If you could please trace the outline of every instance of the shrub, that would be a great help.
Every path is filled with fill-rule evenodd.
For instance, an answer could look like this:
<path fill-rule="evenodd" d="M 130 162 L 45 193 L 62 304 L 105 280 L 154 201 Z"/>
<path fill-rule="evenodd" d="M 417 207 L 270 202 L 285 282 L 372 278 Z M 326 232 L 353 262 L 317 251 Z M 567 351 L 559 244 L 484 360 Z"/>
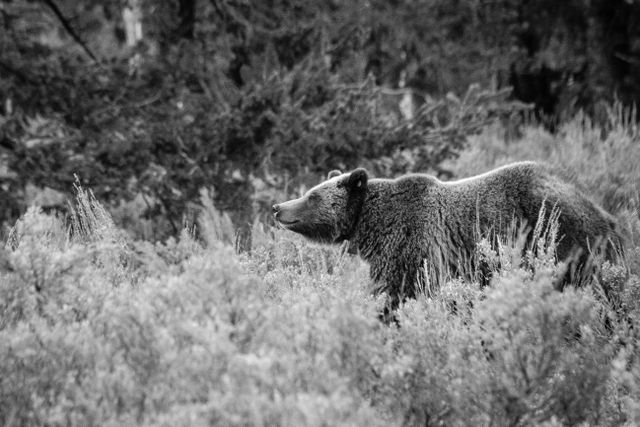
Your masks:
<path fill-rule="evenodd" d="M 475 284 L 453 279 L 436 294 L 422 294 L 398 308 L 396 325 L 378 321 L 385 297 L 372 295 L 364 264 L 338 248 L 317 247 L 277 230 L 268 231 L 255 223 L 252 252 L 235 254 L 228 221 L 202 194 L 207 208 L 202 218 L 202 239 L 196 239 L 192 230 L 158 245 L 132 241 L 116 230 L 102 206 L 84 190 L 80 190 L 70 233 L 60 219 L 32 208 L 17 223 L 7 248 L 8 267 L 0 274 L 0 340 L 0 421 L 4 424 L 227 424 L 231 425 L 298 424 L 501 424 L 564 423 L 615 424 L 637 418 L 637 361 L 635 357 L 637 306 L 629 304 L 626 319 L 606 318 L 610 308 L 588 288 L 554 291 L 553 240 L 541 240 L 527 262 L 520 262 L 518 241 L 505 242 L 489 255 L 501 261 L 490 286 L 482 290 Z M 630 295 L 637 290 L 637 277 L 618 276 L 613 265 L 604 278 Z"/>

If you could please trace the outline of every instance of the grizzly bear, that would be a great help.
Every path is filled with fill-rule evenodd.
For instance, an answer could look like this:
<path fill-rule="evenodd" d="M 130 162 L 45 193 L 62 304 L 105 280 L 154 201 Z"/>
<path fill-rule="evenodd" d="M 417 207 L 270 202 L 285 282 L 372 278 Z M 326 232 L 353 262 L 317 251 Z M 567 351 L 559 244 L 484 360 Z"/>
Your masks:
<path fill-rule="evenodd" d="M 476 176 L 451 182 L 444 182 L 426 174 L 408 174 L 395 179 L 369 179 L 367 171 L 361 168 L 345 174 L 334 171 L 329 174 L 328 180 L 311 189 L 303 197 L 272 206 L 276 221 L 285 228 L 318 242 L 335 243 L 347 241 L 351 251 L 359 253 L 370 265 L 370 275 L 381 291 L 387 291 L 394 304 L 407 297 L 414 297 L 418 286 L 427 273 L 432 288 L 450 277 L 471 276 L 481 270 L 477 252 L 477 242 L 481 236 L 504 237 L 513 227 L 514 221 L 527 226 L 530 240 L 535 226 L 554 212 L 559 215 L 556 256 L 572 265 L 571 271 L 583 273 L 595 248 L 606 246 L 606 257 L 613 258 L 620 243 L 614 218 L 587 198 L 573 186 L 561 179 L 546 166 L 535 162 L 518 162 Z"/>

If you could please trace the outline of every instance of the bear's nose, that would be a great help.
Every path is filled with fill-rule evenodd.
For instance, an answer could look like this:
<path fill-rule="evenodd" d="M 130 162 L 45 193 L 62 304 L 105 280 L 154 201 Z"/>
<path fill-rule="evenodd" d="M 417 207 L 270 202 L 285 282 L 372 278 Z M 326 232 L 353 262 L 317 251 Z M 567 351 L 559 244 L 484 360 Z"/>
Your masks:
<path fill-rule="evenodd" d="M 280 208 L 278 204 L 274 204 L 272 207 L 272 211 L 274 215 L 278 215 L 276 214 L 278 213 Z"/>

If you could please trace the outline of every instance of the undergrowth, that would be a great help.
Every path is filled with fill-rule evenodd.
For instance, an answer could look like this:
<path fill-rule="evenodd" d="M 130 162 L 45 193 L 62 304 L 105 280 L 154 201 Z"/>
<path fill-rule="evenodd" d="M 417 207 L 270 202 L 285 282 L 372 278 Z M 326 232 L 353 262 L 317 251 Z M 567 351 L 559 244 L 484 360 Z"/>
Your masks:
<path fill-rule="evenodd" d="M 215 209 L 207 192 L 202 192 L 203 213 L 197 227 L 184 230 L 180 237 L 160 243 L 135 241 L 116 228 L 107 211 L 86 190 L 80 190 L 70 219 L 59 218 L 32 207 L 16 223 L 1 253 L 0 276 L 0 425 L 332 425 L 635 425 L 640 423 L 640 355 L 639 351 L 640 293 L 636 240 L 629 239 L 625 265 L 604 265 L 598 281 L 617 290 L 624 307 L 613 307 L 591 286 L 559 292 L 553 288 L 560 266 L 554 262 L 554 239 L 541 238 L 522 261 L 518 239 L 493 248 L 479 241 L 479 250 L 494 270 L 490 285 L 481 290 L 479 284 L 453 279 L 431 295 L 424 293 L 400 306 L 394 323 L 386 324 L 378 320 L 385 296 L 372 294 L 366 264 L 337 247 L 315 246 L 287 232 L 254 223 L 251 252 L 237 254 L 230 221 Z M 628 215 L 631 236 L 638 235 L 638 215 Z M 618 171 L 627 180 L 636 171 Z"/>

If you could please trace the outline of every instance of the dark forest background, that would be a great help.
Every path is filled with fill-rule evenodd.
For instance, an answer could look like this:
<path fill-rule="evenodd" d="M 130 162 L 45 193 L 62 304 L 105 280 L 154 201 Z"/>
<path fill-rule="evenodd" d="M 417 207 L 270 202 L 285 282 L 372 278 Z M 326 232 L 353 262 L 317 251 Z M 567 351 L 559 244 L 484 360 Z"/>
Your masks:
<path fill-rule="evenodd" d="M 1 0 L 0 15 L 0 220 L 10 224 L 34 201 L 48 209 L 63 209 L 75 182 L 92 189 L 98 199 L 110 203 L 114 219 L 138 237 L 158 239 L 177 233 L 194 218 L 203 190 L 210 192 L 219 208 L 230 213 L 241 231 L 255 218 L 267 218 L 270 204 L 317 182 L 330 169 L 364 166 L 380 177 L 414 171 L 429 171 L 448 178 L 453 175 L 442 163 L 456 156 L 471 134 L 496 121 L 515 134 L 522 122 L 537 121 L 553 131 L 558 122 L 582 110 L 597 123 L 614 100 L 630 106 L 640 100 L 640 1 L 632 0 L 406 0 L 346 0 L 318 1 L 211 0 L 149 1 Z"/>

